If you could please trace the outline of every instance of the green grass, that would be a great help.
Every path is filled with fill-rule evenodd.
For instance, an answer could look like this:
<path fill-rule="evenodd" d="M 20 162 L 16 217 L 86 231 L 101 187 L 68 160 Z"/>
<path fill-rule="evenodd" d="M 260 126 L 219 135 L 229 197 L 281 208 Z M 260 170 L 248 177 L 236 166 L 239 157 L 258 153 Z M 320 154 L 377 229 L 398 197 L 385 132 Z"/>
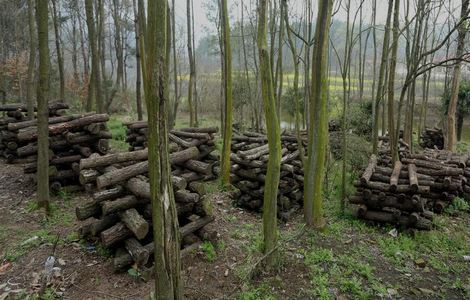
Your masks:
<path fill-rule="evenodd" d="M 210 262 L 214 262 L 217 257 L 217 254 L 215 248 L 211 242 L 205 241 L 202 245 L 201 247 L 203 252 L 204 252 L 206 259 Z"/>
<path fill-rule="evenodd" d="M 125 142 L 127 134 L 126 132 L 126 128 L 122 123 L 122 122 L 118 116 L 112 116 L 108 122 L 107 125 L 109 130 L 112 134 L 113 139 L 110 141 L 112 149 L 122 151 L 127 151 L 129 147 L 129 144 Z"/>

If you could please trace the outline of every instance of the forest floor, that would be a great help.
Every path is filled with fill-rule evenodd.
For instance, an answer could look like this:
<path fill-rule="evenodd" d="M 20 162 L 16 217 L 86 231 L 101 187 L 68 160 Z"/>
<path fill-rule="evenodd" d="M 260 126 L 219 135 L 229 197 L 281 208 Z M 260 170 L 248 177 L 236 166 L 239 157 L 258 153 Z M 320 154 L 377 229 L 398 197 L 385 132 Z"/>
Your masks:
<path fill-rule="evenodd" d="M 261 257 L 261 216 L 233 207 L 225 194 L 216 191 L 211 195 L 216 221 L 208 226 L 219 232 L 217 245 L 208 244 L 183 259 L 183 274 L 185 297 L 189 299 L 435 299 L 470 299 L 470 262 L 465 256 L 470 255 L 470 215 L 466 212 L 457 211 L 435 218 L 436 229 L 429 232 L 396 231 L 391 227 L 381 227 L 356 220 L 352 216 L 340 217 L 329 212 L 336 210 L 334 204 L 326 201 L 327 227 L 322 233 L 305 228 L 300 214 L 289 222 L 280 224 L 279 264 L 273 271 L 265 273 L 254 269 Z M 74 209 L 77 204 L 86 201 L 87 195 L 61 193 L 53 198 L 53 215 L 45 221 L 42 210 L 36 210 L 34 184 L 23 174 L 21 166 L 0 163 L 0 299 L 33 299 L 41 285 L 40 277 L 44 264 L 59 236 L 55 252 L 57 271 L 50 286 L 45 290 L 44 299 L 147 299 L 153 288 L 153 281 L 145 282 L 133 272 L 114 273 L 110 254 L 107 250 L 78 239 L 76 232 L 80 224 L 75 218 Z"/>

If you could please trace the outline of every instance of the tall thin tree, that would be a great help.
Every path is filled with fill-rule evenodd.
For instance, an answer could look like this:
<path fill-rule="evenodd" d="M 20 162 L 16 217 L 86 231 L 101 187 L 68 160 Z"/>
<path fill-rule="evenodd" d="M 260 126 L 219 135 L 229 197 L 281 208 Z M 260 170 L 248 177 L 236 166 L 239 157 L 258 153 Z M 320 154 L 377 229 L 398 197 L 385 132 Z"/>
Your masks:
<path fill-rule="evenodd" d="M 147 4 L 148 10 L 148 21 L 145 34 L 141 38 L 141 52 L 143 71 L 145 98 L 147 106 L 149 135 L 149 170 L 153 228 L 155 267 L 155 293 L 159 299 L 170 300 L 178 300 L 183 298 L 182 282 L 180 272 L 180 240 L 178 221 L 171 180 L 171 170 L 169 161 L 167 112 L 168 98 L 168 70 L 169 56 L 167 55 L 169 39 L 167 27 L 168 5 L 166 0 L 149 0 Z"/>
<path fill-rule="evenodd" d="M 277 196 L 280 177 L 281 144 L 280 135 L 280 126 L 276 106 L 276 99 L 275 99 L 270 55 L 267 45 L 267 0 L 259 0 L 258 5 L 258 27 L 257 42 L 259 54 L 262 96 L 263 100 L 265 115 L 268 140 L 269 156 L 265 182 L 263 210 L 263 224 L 264 252 L 267 256 L 266 262 L 268 266 L 273 266 L 276 260 L 276 249 L 278 237 L 277 226 Z"/>
<path fill-rule="evenodd" d="M 329 35 L 333 3 L 333 0 L 318 1 L 318 14 L 316 22 L 315 35 L 315 43 L 312 61 L 312 78 L 311 93 L 309 99 L 309 129 L 308 134 L 309 138 L 308 151 L 308 156 L 305 175 L 305 181 L 304 208 L 305 220 L 308 225 L 316 227 L 324 227 L 324 222 L 322 204 L 322 187 L 324 176 L 325 165 L 328 136 L 328 114 L 327 110 L 328 90 L 328 53 Z"/>
<path fill-rule="evenodd" d="M 224 54 L 224 66 L 223 70 L 224 74 L 225 115 L 223 137 L 222 166 L 222 184 L 225 186 L 229 186 L 230 182 L 230 173 L 231 165 L 230 160 L 232 132 L 232 114 L 233 110 L 232 99 L 232 62 L 231 37 L 229 20 L 227 4 L 227 0 L 221 0 L 221 7 L 222 31 Z"/>
<path fill-rule="evenodd" d="M 36 36 L 37 35 L 35 23 L 35 19 L 34 6 L 35 0 L 28 0 L 28 13 L 29 35 L 29 51 L 30 49 L 29 56 L 28 68 L 27 83 L 27 93 L 26 97 L 28 113 L 28 119 L 34 119 L 34 106 L 35 100 L 34 95 L 34 73 L 35 75 L 37 41 Z"/>
<path fill-rule="evenodd" d="M 48 118 L 49 114 L 48 109 L 49 85 L 49 66 L 48 23 L 48 0 L 36 0 L 36 18 L 38 34 L 39 58 L 39 81 L 37 87 L 37 96 L 38 108 L 37 113 L 38 125 L 38 148 L 37 171 L 37 194 L 39 206 L 45 208 L 47 214 L 49 214 L 49 141 Z"/>

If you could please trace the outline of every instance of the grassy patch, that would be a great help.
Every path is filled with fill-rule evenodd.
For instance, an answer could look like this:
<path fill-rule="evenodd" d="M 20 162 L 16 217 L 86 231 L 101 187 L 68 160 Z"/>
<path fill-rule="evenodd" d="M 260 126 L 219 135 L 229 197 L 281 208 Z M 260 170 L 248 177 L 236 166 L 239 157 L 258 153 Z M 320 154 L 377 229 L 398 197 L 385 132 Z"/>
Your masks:
<path fill-rule="evenodd" d="M 113 139 L 110 141 L 112 150 L 113 149 L 123 151 L 127 151 L 129 147 L 129 144 L 125 142 L 127 134 L 126 131 L 127 129 L 117 117 L 111 117 L 107 124 L 107 126 L 109 130 L 112 134 Z"/>
<path fill-rule="evenodd" d="M 206 259 L 210 262 L 214 262 L 217 256 L 217 254 L 215 250 L 215 248 L 211 242 L 205 241 L 202 245 L 201 247 L 203 252 L 204 252 Z"/>

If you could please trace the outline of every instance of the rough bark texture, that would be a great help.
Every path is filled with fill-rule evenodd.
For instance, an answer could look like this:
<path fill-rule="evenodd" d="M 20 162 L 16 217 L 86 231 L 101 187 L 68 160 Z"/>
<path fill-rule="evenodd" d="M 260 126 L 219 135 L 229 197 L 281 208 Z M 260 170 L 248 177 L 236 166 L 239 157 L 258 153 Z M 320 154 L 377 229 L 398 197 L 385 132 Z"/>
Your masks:
<path fill-rule="evenodd" d="M 221 0 L 222 3 L 221 8 L 222 32 L 224 51 L 224 66 L 223 70 L 224 74 L 225 115 L 223 137 L 223 147 L 221 160 L 222 162 L 222 183 L 225 187 L 230 185 L 230 168 L 231 162 L 230 158 L 232 133 L 232 114 L 233 110 L 232 99 L 232 53 L 230 40 L 231 38 L 229 20 L 227 4 L 227 0 Z"/>
<path fill-rule="evenodd" d="M 451 87 L 451 93 L 447 117 L 447 133 L 445 143 L 445 150 L 455 151 L 457 138 L 456 137 L 456 116 L 458 97 L 460 83 L 461 69 L 461 63 L 457 63 L 454 67 L 453 71 L 453 75 Z M 465 39 L 468 28 L 468 21 L 461 24 L 458 30 L 458 36 L 456 53 L 455 57 L 460 58 L 464 52 L 465 43 Z M 461 19 L 465 18 L 468 14 L 469 0 L 462 0 L 461 13 Z"/>
<path fill-rule="evenodd" d="M 49 162 L 48 116 L 49 78 L 49 58 L 48 35 L 48 0 L 36 0 L 36 17 L 38 33 L 39 51 L 39 82 L 37 90 L 37 94 L 38 110 L 37 114 L 38 122 L 38 140 L 37 179 L 37 192 L 38 202 L 40 206 L 46 208 L 46 214 L 49 214 L 49 170 L 48 166 Z"/>
<path fill-rule="evenodd" d="M 168 153 L 168 135 L 167 116 L 168 88 L 167 45 L 168 41 L 167 30 L 167 0 L 158 0 L 156 1 L 148 1 L 148 20 L 145 44 L 146 54 L 143 60 L 148 68 L 144 79 L 147 83 L 145 85 L 145 97 L 147 105 L 149 137 L 149 171 L 152 209 L 155 266 L 155 293 L 161 299 L 182 299 L 183 295 L 182 282 L 180 272 L 180 254 L 178 222 L 176 206 L 172 189 L 170 164 Z"/>
<path fill-rule="evenodd" d="M 280 177 L 281 144 L 279 119 L 277 114 L 270 60 L 270 55 L 267 48 L 267 18 L 266 14 L 267 8 L 267 0 L 260 0 L 258 4 L 258 34 L 257 41 L 259 53 L 262 97 L 264 106 L 269 149 L 269 158 L 265 182 L 263 210 L 263 222 L 264 252 L 267 256 L 267 261 L 268 266 L 272 267 L 276 259 L 275 251 L 278 237 L 277 224 L 277 194 Z"/>
<path fill-rule="evenodd" d="M 322 208 L 322 185 L 324 177 L 324 171 L 328 137 L 327 110 L 328 86 L 327 70 L 329 33 L 333 1 L 319 1 L 319 6 L 316 29 L 315 30 L 315 48 L 313 53 L 312 66 L 312 80 L 311 93 L 309 99 L 309 110 L 310 114 L 309 131 L 308 158 L 306 167 L 304 205 L 305 219 L 307 224 L 317 227 L 324 227 L 324 222 Z"/>

